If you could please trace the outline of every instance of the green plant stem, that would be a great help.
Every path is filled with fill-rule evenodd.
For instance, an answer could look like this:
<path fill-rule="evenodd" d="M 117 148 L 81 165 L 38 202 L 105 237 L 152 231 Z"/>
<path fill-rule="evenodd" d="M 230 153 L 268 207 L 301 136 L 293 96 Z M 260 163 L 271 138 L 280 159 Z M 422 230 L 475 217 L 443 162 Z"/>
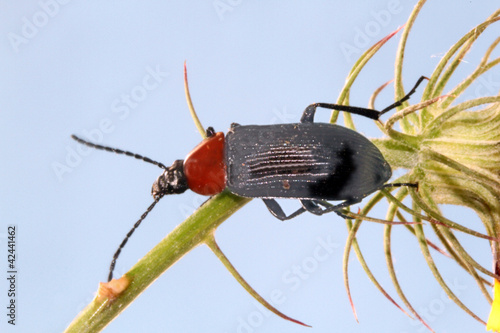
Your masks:
<path fill-rule="evenodd" d="M 258 302 L 270 311 L 280 317 L 284 319 L 303 326 L 310 327 L 311 326 L 287 316 L 278 310 L 257 293 L 247 282 L 239 273 L 229 260 L 224 254 L 217 244 L 215 239 L 213 234 L 207 238 L 205 242 L 223 264 L 230 273 L 250 295 L 255 298 Z"/>
<path fill-rule="evenodd" d="M 403 64 L 405 52 L 406 43 L 410 32 L 417 17 L 421 9 L 427 1 L 425 0 L 420 0 L 415 6 L 406 23 L 401 37 L 399 43 L 395 61 L 394 86 L 395 96 L 395 100 L 398 100 L 403 97 L 405 93 L 402 80 Z M 410 117 L 402 119 L 401 125 L 405 133 L 412 134 L 413 126 L 410 124 L 410 120 L 417 121 L 417 117 L 410 116 Z M 397 109 L 399 110 L 407 106 L 409 102 L 406 102 Z"/>
<path fill-rule="evenodd" d="M 124 276 L 130 280 L 130 286 L 113 300 L 95 298 L 74 320 L 66 330 L 65 333 L 73 333 L 98 332 L 106 326 L 153 282 L 166 270 L 185 254 L 206 240 L 218 226 L 236 211 L 251 200 L 233 195 L 228 192 L 224 192 L 211 198 L 182 223 L 179 225 L 148 253 Z M 167 297 L 166 302 L 173 302 Z"/>
<path fill-rule="evenodd" d="M 184 64 L 184 86 L 186 99 L 190 113 L 197 128 L 203 139 L 207 138 L 206 137 L 206 133 L 205 129 L 201 123 L 194 108 L 194 106 L 191 98 L 190 93 L 188 82 L 187 71 L 187 66 L 185 61 Z"/>
<path fill-rule="evenodd" d="M 392 281 L 393 285 L 401 299 L 406 306 L 416 318 L 432 332 L 435 333 L 432 329 L 416 311 L 407 298 L 403 291 L 401 286 L 398 281 L 393 259 L 392 255 L 391 244 L 391 235 L 392 225 L 386 225 L 384 231 L 384 249 L 388 271 Z M 397 211 L 397 205 L 391 204 L 386 217 L 387 220 L 393 220 Z M 407 197 L 408 191 L 405 187 L 401 190 L 397 192 L 396 198 L 399 200 L 403 200 L 406 195 Z M 429 241 L 426 242 L 429 244 Z"/>

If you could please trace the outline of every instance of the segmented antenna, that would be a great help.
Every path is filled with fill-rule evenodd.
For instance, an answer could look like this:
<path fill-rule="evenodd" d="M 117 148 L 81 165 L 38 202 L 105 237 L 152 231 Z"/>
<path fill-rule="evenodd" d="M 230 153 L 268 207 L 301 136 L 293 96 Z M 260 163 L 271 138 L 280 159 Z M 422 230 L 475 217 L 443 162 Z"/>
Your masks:
<path fill-rule="evenodd" d="M 155 165 L 163 169 L 167 170 L 167 167 L 161 163 L 153 160 L 147 157 L 137 154 L 119 149 L 100 145 L 89 142 L 80 138 L 75 135 L 71 135 L 72 138 L 78 142 L 89 147 L 114 153 L 119 154 L 127 155 Z M 114 255 L 110 265 L 108 278 L 108 282 L 112 280 L 113 276 L 113 272 L 118 258 L 122 250 L 128 241 L 131 236 L 141 223 L 162 197 L 164 195 L 160 195 L 159 197 L 155 198 L 154 202 L 150 205 L 140 218 L 134 225 L 130 231 L 126 235 Z"/>
<path fill-rule="evenodd" d="M 136 158 L 155 165 L 166 170 L 167 168 L 166 166 L 159 162 L 153 160 L 147 157 L 134 153 L 115 148 L 100 145 L 89 142 L 80 138 L 75 135 L 71 135 L 71 139 L 72 138 L 78 142 L 89 147 L 97 149 L 115 153 L 117 154 L 121 154 Z"/>
<path fill-rule="evenodd" d="M 154 207 L 162 197 L 162 196 L 158 197 L 154 201 L 147 209 L 142 215 L 138 221 L 136 222 L 132 228 L 126 235 L 122 242 L 113 256 L 113 258 L 110 265 L 108 278 L 108 282 L 112 280 L 113 276 L 113 272 L 116 264 L 116 260 L 117 260 L 123 248 L 124 247 L 131 236 L 148 214 Z"/>

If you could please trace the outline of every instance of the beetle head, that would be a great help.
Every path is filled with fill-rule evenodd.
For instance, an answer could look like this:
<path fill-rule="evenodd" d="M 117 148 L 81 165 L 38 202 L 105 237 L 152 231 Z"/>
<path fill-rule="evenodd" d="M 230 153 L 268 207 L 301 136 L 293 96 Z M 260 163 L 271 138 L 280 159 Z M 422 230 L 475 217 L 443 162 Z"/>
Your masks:
<path fill-rule="evenodd" d="M 179 194 L 185 192 L 188 188 L 187 180 L 184 173 L 183 166 L 183 160 L 176 160 L 172 165 L 172 166 L 167 169 L 157 178 L 153 184 L 152 189 L 152 196 L 156 199 L 158 199 L 165 195 L 170 194 Z"/>

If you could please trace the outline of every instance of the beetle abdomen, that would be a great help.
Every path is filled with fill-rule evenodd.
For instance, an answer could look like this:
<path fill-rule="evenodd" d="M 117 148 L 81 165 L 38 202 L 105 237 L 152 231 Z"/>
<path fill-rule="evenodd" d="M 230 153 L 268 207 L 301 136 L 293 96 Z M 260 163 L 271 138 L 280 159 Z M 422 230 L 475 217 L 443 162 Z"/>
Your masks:
<path fill-rule="evenodd" d="M 226 135 L 225 157 L 227 170 L 227 186 L 230 191 L 238 195 L 248 197 L 281 198 L 296 198 L 330 200 L 343 200 L 362 197 L 380 188 L 391 176 L 391 169 L 380 152 L 368 139 L 353 131 L 337 125 L 318 123 L 300 123 L 292 124 L 257 126 L 235 126 Z"/>

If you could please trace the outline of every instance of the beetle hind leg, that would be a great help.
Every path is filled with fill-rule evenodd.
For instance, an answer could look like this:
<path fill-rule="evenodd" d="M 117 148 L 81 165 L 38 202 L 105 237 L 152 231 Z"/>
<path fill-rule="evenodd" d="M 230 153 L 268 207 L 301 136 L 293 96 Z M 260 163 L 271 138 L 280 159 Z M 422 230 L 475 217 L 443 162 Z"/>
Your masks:
<path fill-rule="evenodd" d="M 262 199 L 265 204 L 273 216 L 274 216 L 280 220 L 283 221 L 291 219 L 303 213 L 303 212 L 307 210 L 303 207 L 299 208 L 298 210 L 291 214 L 287 216 L 277 201 L 273 199 Z"/>
<path fill-rule="evenodd" d="M 403 187 L 403 186 L 416 188 L 418 192 L 418 182 L 414 183 L 390 183 L 383 185 L 383 188 Z"/>
<path fill-rule="evenodd" d="M 426 77 L 425 76 L 421 76 L 417 81 L 413 88 L 404 96 L 400 99 L 394 103 L 379 112 L 379 117 L 389 111 L 401 105 L 410 98 L 411 95 L 414 94 L 417 88 L 424 79 L 430 80 Z"/>
<path fill-rule="evenodd" d="M 413 88 L 404 96 L 400 99 L 394 103 L 380 111 L 373 109 L 343 105 L 334 104 L 328 103 L 314 103 L 308 106 L 304 111 L 300 121 L 302 123 L 313 123 L 316 110 L 317 107 L 320 107 L 328 109 L 347 112 L 360 115 L 374 120 L 378 120 L 382 115 L 391 110 L 401 105 L 410 98 L 411 95 L 414 94 L 417 88 L 421 83 L 425 79 L 429 80 L 426 76 L 421 76 L 417 81 Z"/>
<path fill-rule="evenodd" d="M 334 110 L 347 112 L 355 114 L 361 115 L 374 120 L 379 120 L 380 112 L 376 110 L 358 107 L 343 105 L 334 104 L 326 103 L 315 103 L 308 106 L 304 111 L 302 116 L 300 120 L 301 123 L 313 123 L 316 110 L 317 107 L 320 107 Z"/>

